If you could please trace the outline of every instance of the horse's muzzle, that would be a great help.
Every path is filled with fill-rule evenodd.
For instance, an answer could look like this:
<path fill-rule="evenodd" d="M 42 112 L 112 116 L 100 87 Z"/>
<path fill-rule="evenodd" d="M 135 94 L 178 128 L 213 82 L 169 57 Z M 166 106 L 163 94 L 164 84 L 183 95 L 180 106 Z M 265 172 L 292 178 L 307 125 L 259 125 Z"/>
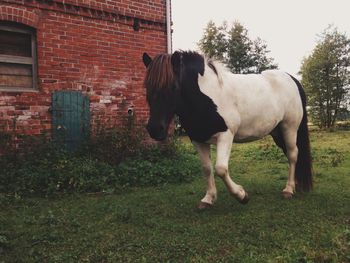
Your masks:
<path fill-rule="evenodd" d="M 167 130 L 166 125 L 161 123 L 162 124 L 157 125 L 148 123 L 146 127 L 147 130 L 151 138 L 158 141 L 162 141 L 166 139 L 167 135 Z"/>

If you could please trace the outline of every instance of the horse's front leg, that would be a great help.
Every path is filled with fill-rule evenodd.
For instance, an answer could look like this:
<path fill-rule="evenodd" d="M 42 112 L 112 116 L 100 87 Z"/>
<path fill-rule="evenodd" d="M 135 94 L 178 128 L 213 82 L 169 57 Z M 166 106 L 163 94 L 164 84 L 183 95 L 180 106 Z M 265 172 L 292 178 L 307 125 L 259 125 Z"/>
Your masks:
<path fill-rule="evenodd" d="M 230 131 L 226 131 L 218 136 L 217 143 L 217 158 L 215 168 L 217 175 L 221 177 L 226 185 L 226 186 L 229 191 L 240 203 L 245 204 L 249 201 L 249 197 L 247 192 L 243 188 L 243 187 L 235 183 L 231 178 L 229 174 L 228 166 L 229 162 L 233 140 L 233 135 Z"/>
<path fill-rule="evenodd" d="M 197 208 L 200 210 L 203 210 L 208 208 L 212 206 L 216 200 L 217 196 L 217 190 L 215 185 L 215 181 L 213 171 L 210 155 L 210 144 L 201 143 L 193 142 L 193 143 L 197 150 L 200 158 L 203 172 L 205 178 L 207 182 L 207 188 L 206 195 L 201 200 L 198 204 Z"/>

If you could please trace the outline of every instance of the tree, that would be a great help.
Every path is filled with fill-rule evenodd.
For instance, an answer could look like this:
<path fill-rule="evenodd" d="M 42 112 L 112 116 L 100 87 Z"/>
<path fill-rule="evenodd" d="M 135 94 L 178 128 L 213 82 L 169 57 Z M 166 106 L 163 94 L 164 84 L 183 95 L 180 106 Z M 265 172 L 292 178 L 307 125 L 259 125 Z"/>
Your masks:
<path fill-rule="evenodd" d="M 224 23 L 221 27 L 217 27 L 213 21 L 209 21 L 206 28 L 203 36 L 199 43 L 200 49 L 206 51 L 205 54 L 210 57 L 215 57 L 223 61 L 226 48 L 227 42 L 226 44 L 225 34 L 224 34 L 226 26 Z"/>
<path fill-rule="evenodd" d="M 274 69 L 278 68 L 277 64 L 274 63 L 274 59 L 266 55 L 270 52 L 267 48 L 267 44 L 260 38 L 257 38 L 253 43 L 253 51 L 254 49 L 253 55 L 253 59 L 254 63 L 253 67 L 255 67 L 254 72 L 261 72 L 268 69 Z"/>
<path fill-rule="evenodd" d="M 340 113 L 347 111 L 346 96 L 349 92 L 350 78 L 350 40 L 346 35 L 339 32 L 337 28 L 330 26 L 321 35 L 319 41 L 311 54 L 303 60 L 301 68 L 302 83 L 308 95 L 309 99 L 310 112 L 313 120 L 320 128 L 328 128 L 333 127 Z"/>
<path fill-rule="evenodd" d="M 264 70 L 269 69 L 277 68 L 277 65 L 273 63 L 273 58 L 268 57 L 269 51 L 265 42 L 259 38 L 251 40 L 248 35 L 248 30 L 238 22 L 233 23 L 232 27 L 228 29 L 227 22 L 224 22 L 220 27 L 216 26 L 214 22 L 210 21 L 207 26 L 201 39 L 198 44 L 201 51 L 209 57 L 213 57 L 226 63 L 227 65 L 233 73 L 259 73 Z"/>
<path fill-rule="evenodd" d="M 248 31 L 242 25 L 237 22 L 235 22 L 232 27 L 228 32 L 227 47 L 227 63 L 233 73 L 249 73 L 254 64 L 254 60 L 252 54 L 252 49 L 253 45 L 251 41 L 248 36 Z"/>

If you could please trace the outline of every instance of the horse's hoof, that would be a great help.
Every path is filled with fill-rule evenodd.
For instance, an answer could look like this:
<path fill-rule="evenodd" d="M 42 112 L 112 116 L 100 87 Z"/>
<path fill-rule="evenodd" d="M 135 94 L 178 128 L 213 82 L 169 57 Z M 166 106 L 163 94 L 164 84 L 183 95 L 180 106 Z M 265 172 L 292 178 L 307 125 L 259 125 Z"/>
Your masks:
<path fill-rule="evenodd" d="M 200 201 L 197 206 L 197 210 L 200 211 L 208 210 L 208 209 L 212 208 L 213 205 L 212 204 Z"/>
<path fill-rule="evenodd" d="M 247 191 L 245 191 L 245 195 L 243 199 L 238 199 L 240 198 L 236 197 L 237 201 L 242 204 L 247 204 L 248 203 L 250 199 L 249 195 Z"/>
<path fill-rule="evenodd" d="M 282 194 L 285 199 L 291 199 L 293 197 L 293 193 L 291 192 L 286 191 L 282 191 Z"/>

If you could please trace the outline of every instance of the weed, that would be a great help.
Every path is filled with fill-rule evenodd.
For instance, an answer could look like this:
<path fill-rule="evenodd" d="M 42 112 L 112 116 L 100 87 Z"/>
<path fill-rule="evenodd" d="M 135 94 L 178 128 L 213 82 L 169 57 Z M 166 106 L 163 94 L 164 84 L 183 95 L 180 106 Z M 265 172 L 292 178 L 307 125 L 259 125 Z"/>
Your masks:
<path fill-rule="evenodd" d="M 74 152 L 68 151 L 53 141 L 49 141 L 46 137 L 22 138 L 21 150 L 14 148 L 5 155 L 0 155 L 0 164 L 2 168 L 0 172 L 0 193 L 12 194 L 17 196 L 30 195 L 51 196 L 57 193 L 82 192 L 102 192 L 109 193 L 118 192 L 123 188 L 133 186 L 152 186 L 169 183 L 190 182 L 197 173 L 199 162 L 196 157 L 187 150 L 178 139 L 165 144 L 149 145 L 141 143 L 142 134 L 136 132 L 135 126 L 130 122 L 127 127 L 119 130 L 101 130 L 79 150 Z"/>
<path fill-rule="evenodd" d="M 327 166 L 336 167 L 340 165 L 344 160 L 345 156 L 343 152 L 336 149 L 334 148 L 328 147 L 326 148 L 315 148 L 313 151 L 313 156 L 314 156 L 313 160 L 323 166 Z"/>
<path fill-rule="evenodd" d="M 151 186 L 168 183 L 175 183 L 188 182 L 192 181 L 197 174 L 200 173 L 199 160 L 194 156 L 186 153 L 170 158 L 159 158 L 152 151 L 150 155 L 145 155 L 145 158 L 127 159 L 118 166 L 116 171 L 118 175 L 119 182 L 124 186 Z"/>
<path fill-rule="evenodd" d="M 57 198 L 26 197 L 16 198 L 14 196 L 0 195 L 0 243 L 0 262 L 186 262 L 265 262 L 288 263 L 300 262 L 341 263 L 350 262 L 350 239 L 349 222 L 350 178 L 348 174 L 350 167 L 349 132 L 321 133 L 311 134 L 313 149 L 323 154 L 327 148 L 335 149 L 344 154 L 344 159 L 336 167 L 319 165 L 319 161 L 315 158 L 315 164 L 319 173 L 312 192 L 307 194 L 297 193 L 294 199 L 285 200 L 280 197 L 280 190 L 284 188 L 287 172 L 286 165 L 277 163 L 275 158 L 258 160 L 246 155 L 246 151 L 255 152 L 260 149 L 260 144 L 273 143 L 271 139 L 249 144 L 238 144 L 234 146 L 230 168 L 232 178 L 251 193 L 251 202 L 245 206 L 240 205 L 230 196 L 221 180 L 217 178 L 218 199 L 213 208 L 203 213 L 196 213 L 194 209 L 196 203 L 205 193 L 205 182 L 200 178 L 184 185 L 162 183 L 161 186 L 131 189 L 120 194 L 103 195 L 97 194 L 64 194 Z M 190 166 L 196 161 L 192 146 L 175 143 L 175 147 L 149 149 L 125 159 L 132 166 L 137 165 L 138 160 L 148 162 L 150 167 L 166 159 L 174 160 L 181 159 Z M 68 160 L 60 158 L 59 171 L 68 172 L 77 160 L 81 161 L 82 156 L 77 156 L 71 165 Z M 192 170 L 191 177 L 201 172 Z M 280 167 L 271 172 L 271 167 Z M 244 177 L 240 175 L 241 171 L 245 171 Z M 173 163 L 166 163 L 172 168 Z M 119 174 L 115 172 L 116 179 Z M 141 173 L 139 169 L 135 173 Z M 284 177 L 283 181 L 278 179 Z"/>
<path fill-rule="evenodd" d="M 252 147 L 245 151 L 244 156 L 246 158 L 249 160 L 268 160 L 282 162 L 282 163 L 286 162 L 286 158 L 281 149 L 277 147 L 274 143 L 270 141 L 266 141 L 265 143 L 259 144 L 255 147 Z"/>

